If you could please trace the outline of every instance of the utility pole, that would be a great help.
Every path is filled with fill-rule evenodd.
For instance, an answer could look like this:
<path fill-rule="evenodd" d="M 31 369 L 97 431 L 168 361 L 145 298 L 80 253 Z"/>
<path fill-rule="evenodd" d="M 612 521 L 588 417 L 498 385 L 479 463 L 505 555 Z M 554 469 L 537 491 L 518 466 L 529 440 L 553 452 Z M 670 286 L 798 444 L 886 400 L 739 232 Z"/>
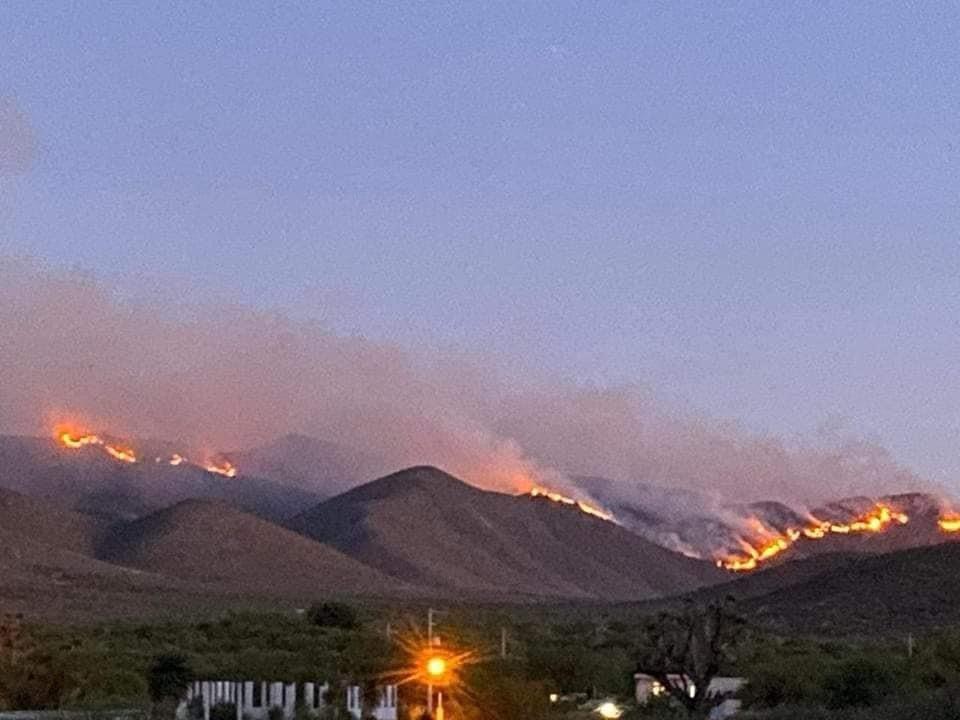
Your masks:
<path fill-rule="evenodd" d="M 500 650 L 500 655 L 501 659 L 507 659 L 507 632 L 505 627 L 501 627 Z"/>
<path fill-rule="evenodd" d="M 430 652 L 432 652 L 433 644 L 434 610 L 432 608 L 428 608 L 428 647 Z M 432 683 L 428 682 L 427 689 L 427 706 L 428 712 L 432 718 L 433 712 L 433 688 Z"/>
<path fill-rule="evenodd" d="M 912 659 L 914 651 L 914 639 L 912 633 L 908 634 L 907 644 L 908 658 Z"/>

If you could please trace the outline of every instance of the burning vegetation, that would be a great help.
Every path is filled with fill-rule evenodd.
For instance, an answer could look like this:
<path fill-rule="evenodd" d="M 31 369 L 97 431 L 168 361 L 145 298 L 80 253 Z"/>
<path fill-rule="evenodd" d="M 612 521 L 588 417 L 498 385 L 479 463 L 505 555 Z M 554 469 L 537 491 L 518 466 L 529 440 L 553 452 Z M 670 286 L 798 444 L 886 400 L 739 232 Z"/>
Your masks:
<path fill-rule="evenodd" d="M 752 571 L 798 542 L 819 541 L 831 535 L 869 534 L 882 533 L 895 525 L 906 525 L 909 521 L 908 515 L 884 503 L 878 503 L 868 512 L 845 521 L 820 520 L 811 516 L 809 524 L 803 527 L 789 528 L 781 532 L 767 526 L 757 518 L 752 518 L 748 521 L 753 531 L 749 538 L 739 538 L 740 552 L 721 557 L 716 560 L 718 566 L 736 572 Z M 955 522 L 960 531 L 960 517 Z M 944 519 L 939 524 L 944 530 Z"/>
<path fill-rule="evenodd" d="M 78 449 L 89 447 L 100 448 L 105 454 L 117 461 L 129 464 L 136 464 L 142 461 L 139 453 L 128 444 L 119 443 L 100 435 L 59 426 L 53 432 L 57 441 L 63 448 Z M 185 454 L 173 453 L 166 457 L 156 456 L 154 462 L 172 466 L 193 465 L 212 473 L 231 478 L 236 477 L 237 469 L 232 463 L 224 458 L 208 459 L 201 462 L 191 461 Z"/>
<path fill-rule="evenodd" d="M 545 498 L 554 502 L 576 507 L 584 513 L 612 522 L 614 521 L 614 516 L 598 507 L 577 499 L 552 491 L 540 486 L 535 486 L 529 491 L 529 495 L 534 498 Z"/>

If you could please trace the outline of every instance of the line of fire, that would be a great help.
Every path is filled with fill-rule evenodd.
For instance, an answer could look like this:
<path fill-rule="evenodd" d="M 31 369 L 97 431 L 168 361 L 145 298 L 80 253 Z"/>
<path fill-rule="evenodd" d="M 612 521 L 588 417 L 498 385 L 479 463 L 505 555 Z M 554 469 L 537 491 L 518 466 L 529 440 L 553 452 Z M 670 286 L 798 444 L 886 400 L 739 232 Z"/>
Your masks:
<path fill-rule="evenodd" d="M 881 534 L 893 527 L 906 525 L 911 521 L 908 515 L 886 503 L 878 502 L 870 511 L 844 520 L 822 520 L 810 515 L 807 525 L 777 530 L 753 516 L 744 522 L 749 531 L 737 539 L 739 549 L 735 552 L 719 551 L 714 558 L 717 566 L 735 573 L 741 573 L 754 571 L 799 543 L 814 542 L 836 535 L 860 535 L 867 536 Z M 97 448 L 116 461 L 134 465 L 142 461 L 141 455 L 130 443 L 114 441 L 106 436 L 60 425 L 55 428 L 55 439 L 67 449 Z M 589 502 L 537 485 L 527 491 L 530 496 L 573 507 L 586 514 L 610 522 L 617 522 L 613 514 Z M 155 457 L 154 462 L 172 466 L 193 465 L 215 474 L 230 478 L 237 477 L 238 468 L 228 460 L 222 457 L 194 462 L 185 453 L 175 452 L 168 455 Z M 949 511 L 941 514 L 937 521 L 939 531 L 946 534 L 960 534 L 960 513 Z"/>

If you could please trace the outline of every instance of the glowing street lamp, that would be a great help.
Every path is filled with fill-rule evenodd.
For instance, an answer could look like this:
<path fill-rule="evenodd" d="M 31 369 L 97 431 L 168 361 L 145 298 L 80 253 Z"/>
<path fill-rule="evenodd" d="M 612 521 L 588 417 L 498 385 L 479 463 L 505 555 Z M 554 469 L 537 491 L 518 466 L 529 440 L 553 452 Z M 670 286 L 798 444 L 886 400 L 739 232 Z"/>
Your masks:
<path fill-rule="evenodd" d="M 622 715 L 622 711 L 615 703 L 607 701 L 601 704 L 596 710 L 599 715 L 606 720 L 615 720 Z"/>
<path fill-rule="evenodd" d="M 430 677 L 438 680 L 443 678 L 447 670 L 447 663 L 444 657 L 438 655 L 434 655 L 429 657 L 426 663 L 426 672 Z"/>

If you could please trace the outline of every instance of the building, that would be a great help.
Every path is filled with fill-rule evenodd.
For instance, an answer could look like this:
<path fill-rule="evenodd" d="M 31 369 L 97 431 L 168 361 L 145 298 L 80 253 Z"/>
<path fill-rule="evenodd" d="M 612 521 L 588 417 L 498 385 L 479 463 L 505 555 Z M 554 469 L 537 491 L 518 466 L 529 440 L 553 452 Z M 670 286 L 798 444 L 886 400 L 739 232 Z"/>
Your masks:
<path fill-rule="evenodd" d="M 738 713 L 742 702 L 734 697 L 747 681 L 743 678 L 718 676 L 711 680 L 708 690 L 709 697 L 724 698 L 710 713 L 709 720 L 724 720 Z M 642 673 L 636 673 L 634 677 L 635 681 L 635 698 L 638 705 L 645 705 L 653 698 L 662 696 L 667 692 L 661 683 L 652 676 Z M 674 683 L 682 679 L 680 675 L 670 675 L 669 679 Z M 692 683 L 688 683 L 691 695 L 696 692 L 696 686 Z"/>
<path fill-rule="evenodd" d="M 197 681 L 190 684 L 185 698 L 177 710 L 177 720 L 189 720 L 188 708 L 190 704 L 200 702 L 203 720 L 210 720 L 210 709 L 220 704 L 236 705 L 236 720 L 268 720 L 271 708 L 281 708 L 285 720 L 293 720 L 296 707 L 300 703 L 310 711 L 318 713 L 325 707 L 329 683 L 293 683 L 250 681 Z M 397 686 L 386 685 L 378 688 L 380 695 L 378 703 L 372 708 L 371 713 L 377 720 L 397 720 Z M 355 718 L 361 718 L 363 707 L 362 689 L 358 686 L 351 686 L 345 689 L 347 711 Z"/>

